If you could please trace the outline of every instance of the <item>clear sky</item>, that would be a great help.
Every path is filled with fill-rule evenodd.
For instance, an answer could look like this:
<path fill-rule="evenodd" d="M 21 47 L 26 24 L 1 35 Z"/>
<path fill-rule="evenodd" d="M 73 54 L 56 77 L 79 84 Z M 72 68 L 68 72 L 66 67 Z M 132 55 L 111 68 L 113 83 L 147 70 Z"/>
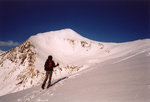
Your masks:
<path fill-rule="evenodd" d="M 77 0 L 72 1 L 64 0 L 48 0 L 50 1 L 44 0 L 39 0 L 35 1 L 30 0 L 24 1 L 25 0 L 17 1 L 10 1 L 0 1 L 0 50 L 7 50 L 14 47 L 18 44 L 20 44 L 30 37 L 32 35 L 39 33 L 67 28 L 71 28 L 78 33 L 83 36 L 90 39 L 103 42 L 124 42 L 136 40 L 141 39 L 150 38 L 150 2 L 142 0 L 137 0 L 139 1 L 134 0 L 124 1 L 126 0 L 121 1 L 107 0 L 87 0 L 89 1 L 83 0 L 81 1 Z"/>

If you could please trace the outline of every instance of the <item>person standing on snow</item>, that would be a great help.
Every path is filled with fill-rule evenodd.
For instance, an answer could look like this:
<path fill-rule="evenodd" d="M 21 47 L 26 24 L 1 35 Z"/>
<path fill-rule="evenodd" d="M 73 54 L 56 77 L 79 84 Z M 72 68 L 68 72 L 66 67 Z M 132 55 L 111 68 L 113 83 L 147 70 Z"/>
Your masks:
<path fill-rule="evenodd" d="M 48 58 L 45 63 L 44 67 L 45 67 L 46 74 L 45 79 L 42 85 L 42 89 L 46 88 L 45 87 L 46 82 L 48 79 L 49 78 L 47 89 L 48 88 L 51 86 L 51 81 L 53 70 L 53 68 L 59 66 L 59 64 L 58 62 L 56 66 L 54 62 L 52 59 L 53 58 L 50 54 L 50 56 L 48 56 Z"/>

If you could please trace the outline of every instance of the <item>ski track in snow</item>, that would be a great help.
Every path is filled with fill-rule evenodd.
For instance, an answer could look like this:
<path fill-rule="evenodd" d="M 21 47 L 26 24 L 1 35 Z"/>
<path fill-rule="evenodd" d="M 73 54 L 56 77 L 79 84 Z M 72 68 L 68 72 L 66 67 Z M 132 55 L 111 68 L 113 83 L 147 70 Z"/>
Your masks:
<path fill-rule="evenodd" d="M 114 64 L 122 62 L 136 56 L 143 53 L 147 51 L 148 50 L 143 50 L 143 51 L 135 53 L 135 54 L 128 56 L 118 61 L 113 63 Z"/>

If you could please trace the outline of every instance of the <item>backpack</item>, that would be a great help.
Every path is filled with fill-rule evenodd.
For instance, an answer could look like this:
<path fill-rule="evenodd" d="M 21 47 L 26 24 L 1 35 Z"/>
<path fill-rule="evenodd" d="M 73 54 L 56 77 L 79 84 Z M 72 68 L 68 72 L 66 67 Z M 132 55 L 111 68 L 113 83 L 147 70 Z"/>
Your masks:
<path fill-rule="evenodd" d="M 52 60 L 50 60 L 49 63 L 49 68 L 52 68 Z"/>

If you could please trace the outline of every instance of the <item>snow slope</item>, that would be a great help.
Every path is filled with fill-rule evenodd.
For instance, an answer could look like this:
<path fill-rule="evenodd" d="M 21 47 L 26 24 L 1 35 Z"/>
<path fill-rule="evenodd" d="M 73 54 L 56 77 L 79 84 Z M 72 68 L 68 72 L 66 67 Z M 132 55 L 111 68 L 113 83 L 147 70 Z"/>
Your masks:
<path fill-rule="evenodd" d="M 40 86 L 38 86 L 22 91 L 12 94 L 7 95 L 0 97 L 0 102 L 50 102 L 48 101 L 55 102 L 109 102 L 149 102 L 150 100 L 150 80 L 149 76 L 150 72 L 149 68 L 150 64 L 149 62 L 150 60 L 150 45 L 147 43 L 150 42 L 149 38 L 144 40 L 141 40 L 127 43 L 117 44 L 112 47 L 111 45 L 111 52 L 113 53 L 108 56 L 107 61 L 106 59 L 102 62 L 100 61 L 99 63 L 93 64 L 84 70 L 81 71 L 71 76 L 70 77 L 60 81 L 55 84 L 47 90 L 41 91 Z M 97 56 L 94 57 L 97 58 Z"/>

